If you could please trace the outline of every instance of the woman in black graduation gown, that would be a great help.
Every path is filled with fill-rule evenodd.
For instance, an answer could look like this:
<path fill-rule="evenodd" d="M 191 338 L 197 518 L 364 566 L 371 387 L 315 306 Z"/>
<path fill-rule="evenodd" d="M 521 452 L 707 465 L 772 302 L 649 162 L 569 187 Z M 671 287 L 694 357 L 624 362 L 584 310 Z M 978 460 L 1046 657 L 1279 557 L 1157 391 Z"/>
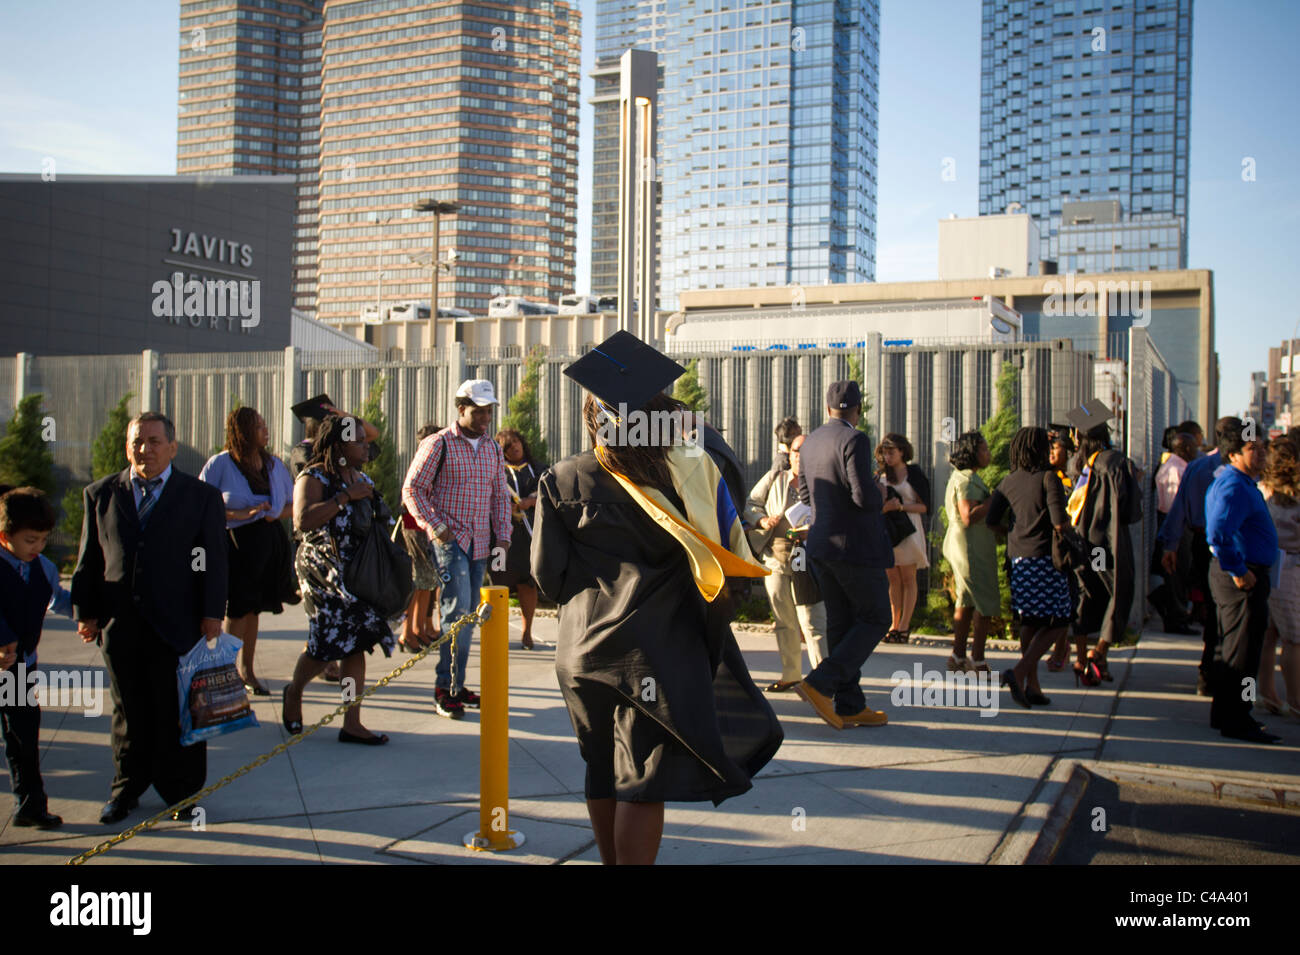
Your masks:
<path fill-rule="evenodd" d="M 557 674 L 587 768 L 584 792 L 603 863 L 644 865 L 654 861 L 662 833 L 664 801 L 720 801 L 751 789 L 751 779 L 775 753 L 783 738 L 774 713 L 750 678 L 730 627 L 732 606 L 725 576 L 762 576 L 767 572 L 754 562 L 719 471 L 702 448 L 638 444 L 633 420 L 625 435 L 613 435 L 609 418 L 627 408 L 669 413 L 683 407 L 660 392 L 685 370 L 626 332 L 620 332 L 564 372 L 588 389 L 583 415 L 594 449 L 558 462 L 540 481 L 532 558 L 532 572 L 541 590 L 560 605 Z"/>
<path fill-rule="evenodd" d="M 1084 499 L 1071 508 L 1075 524 L 1087 544 L 1088 561 L 1075 570 L 1077 601 L 1074 626 L 1079 657 L 1074 670 L 1086 685 L 1093 686 L 1113 679 L 1106 664 L 1109 647 L 1123 638 L 1133 602 L 1135 587 L 1134 557 L 1129 525 L 1141 519 L 1140 477 L 1134 464 L 1122 452 L 1112 449 L 1108 427 L 1104 422 L 1082 432 L 1079 444 L 1078 469 L 1088 477 L 1081 490 Z M 1095 649 L 1087 651 L 1089 636 L 1099 634 Z"/>

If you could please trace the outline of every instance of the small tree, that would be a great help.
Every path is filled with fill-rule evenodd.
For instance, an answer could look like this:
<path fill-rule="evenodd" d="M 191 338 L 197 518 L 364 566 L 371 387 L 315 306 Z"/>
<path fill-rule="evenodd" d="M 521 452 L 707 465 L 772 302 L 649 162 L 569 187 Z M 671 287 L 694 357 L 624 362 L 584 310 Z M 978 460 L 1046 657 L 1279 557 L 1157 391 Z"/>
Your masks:
<path fill-rule="evenodd" d="M 131 416 L 128 404 L 135 394 L 127 392 L 109 413 L 107 421 L 92 443 L 91 477 L 93 481 L 123 471 L 128 465 L 126 450 L 126 437 Z M 80 534 L 83 521 L 82 487 L 68 487 L 62 502 L 64 520 L 60 529 L 70 537 L 75 538 Z"/>
<path fill-rule="evenodd" d="M 984 424 L 980 429 L 988 445 L 991 458 L 990 464 L 980 472 L 980 476 L 992 491 L 1010 471 L 1009 449 L 1012 438 L 1020 426 L 1020 411 L 1016 403 L 1015 387 L 1019 371 L 1013 362 L 1004 362 L 995 384 L 998 400 L 998 409 Z"/>
<path fill-rule="evenodd" d="M 536 346 L 527 354 L 523 368 L 523 374 L 519 389 L 508 401 L 508 413 L 502 418 L 502 429 L 513 429 L 523 435 L 537 462 L 550 462 L 549 453 L 540 422 L 539 411 L 539 389 L 542 368 L 545 362 L 546 352 L 541 346 Z"/>
<path fill-rule="evenodd" d="M 707 392 L 700 385 L 698 373 L 699 359 L 692 359 L 686 366 L 686 372 L 677 380 L 673 395 L 675 399 L 682 402 L 688 409 L 706 417 L 709 409 L 709 402 Z"/>
<path fill-rule="evenodd" d="M 400 506 L 400 483 L 398 479 L 394 443 L 388 431 L 386 416 L 383 410 L 382 399 L 386 384 L 386 376 L 380 376 L 373 383 L 360 411 L 360 417 L 375 427 L 379 433 L 375 439 L 379 447 L 379 455 L 362 468 L 371 479 L 391 511 L 395 513 Z"/>
<path fill-rule="evenodd" d="M 865 378 L 860 357 L 855 353 L 851 353 L 848 358 L 849 372 L 849 378 L 857 382 L 863 397 L 862 410 L 857 429 L 871 437 L 872 429 L 869 420 L 872 404 L 871 397 L 865 386 Z"/>
<path fill-rule="evenodd" d="M 0 484 L 36 487 L 48 495 L 54 492 L 53 459 L 46 440 L 46 422 L 41 407 L 43 395 L 38 393 L 22 398 L 0 441 Z"/>
<path fill-rule="evenodd" d="M 1020 427 L 1020 411 L 1016 400 L 1015 387 L 1019 371 L 1013 362 L 1004 362 L 995 383 L 998 400 L 998 409 L 980 429 L 989 447 L 991 463 L 979 473 L 989 490 L 994 490 L 1010 470 L 1009 447 L 1013 436 Z M 1013 619 L 1009 581 L 1004 574 L 999 573 L 999 582 L 1002 628 L 1006 628 Z M 997 568 L 1006 567 L 1006 544 L 1004 538 L 997 543 Z M 990 631 L 990 635 L 1000 635 L 1001 631 L 996 621 Z"/>

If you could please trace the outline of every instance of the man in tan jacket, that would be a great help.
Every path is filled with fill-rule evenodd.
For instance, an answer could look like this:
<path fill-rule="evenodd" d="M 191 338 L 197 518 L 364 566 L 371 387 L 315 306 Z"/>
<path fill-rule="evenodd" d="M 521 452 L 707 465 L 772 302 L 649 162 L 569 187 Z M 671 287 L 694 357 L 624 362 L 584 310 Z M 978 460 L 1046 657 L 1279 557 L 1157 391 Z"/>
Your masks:
<path fill-rule="evenodd" d="M 745 517 L 747 522 L 758 529 L 757 541 L 763 542 L 760 557 L 771 573 L 764 581 L 775 623 L 775 633 L 782 666 L 781 680 L 766 687 L 767 692 L 788 692 L 802 680 L 801 639 L 807 645 L 811 666 L 816 668 L 825 652 L 825 608 L 808 568 L 802 542 L 807 531 L 790 536 L 792 527 L 785 512 L 799 503 L 798 482 L 799 448 L 805 438 L 801 435 L 792 440 L 789 446 L 790 469 L 770 469 L 752 490 L 747 503 Z"/>

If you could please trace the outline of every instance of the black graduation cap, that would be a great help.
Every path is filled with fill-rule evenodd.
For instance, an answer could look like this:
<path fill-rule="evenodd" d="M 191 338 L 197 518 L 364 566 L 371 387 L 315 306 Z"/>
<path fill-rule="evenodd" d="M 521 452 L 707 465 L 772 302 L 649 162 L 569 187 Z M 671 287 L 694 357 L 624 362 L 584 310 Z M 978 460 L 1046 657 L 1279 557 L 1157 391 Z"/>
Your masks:
<path fill-rule="evenodd" d="M 327 394 L 320 394 L 291 406 L 291 411 L 301 422 L 312 418 L 322 420 L 334 412 L 327 408 L 333 404 Z"/>
<path fill-rule="evenodd" d="M 1072 409 L 1067 413 L 1067 417 L 1072 427 L 1082 433 L 1087 433 L 1098 426 L 1106 423 L 1116 415 L 1099 399 L 1093 398 L 1083 404 Z"/>
<path fill-rule="evenodd" d="M 686 371 L 684 367 L 627 331 L 620 330 L 566 368 L 563 373 L 616 411 L 621 403 L 629 410 L 640 410 L 656 394 L 660 393 Z"/>

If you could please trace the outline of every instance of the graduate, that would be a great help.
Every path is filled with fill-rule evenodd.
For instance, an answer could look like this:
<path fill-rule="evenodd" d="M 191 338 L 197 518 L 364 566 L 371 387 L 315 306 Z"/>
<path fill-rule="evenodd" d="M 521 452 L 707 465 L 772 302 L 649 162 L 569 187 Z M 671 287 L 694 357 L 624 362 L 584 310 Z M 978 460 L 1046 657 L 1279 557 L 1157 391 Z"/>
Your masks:
<path fill-rule="evenodd" d="M 664 802 L 712 800 L 715 804 L 751 789 L 751 778 L 772 758 L 784 738 L 774 713 L 751 679 L 730 626 L 733 602 L 726 577 L 764 577 L 768 572 L 752 558 L 737 512 L 717 465 L 680 425 L 683 405 L 661 392 L 686 370 L 629 333 L 621 330 L 564 371 L 587 391 L 582 412 L 593 449 L 561 461 L 541 476 L 531 557 L 532 574 L 540 589 L 560 606 L 556 671 L 586 766 L 585 795 L 600 854 L 604 864 L 651 864 L 662 837 Z"/>
<path fill-rule="evenodd" d="M 1087 561 L 1075 571 L 1076 591 L 1075 632 L 1079 657 L 1075 665 L 1076 680 L 1093 687 L 1113 679 L 1107 664 L 1108 648 L 1123 637 L 1135 594 L 1135 570 L 1130 525 L 1142 519 L 1141 483 L 1139 470 L 1125 454 L 1112 448 L 1108 422 L 1114 415 L 1100 400 L 1092 399 L 1067 416 L 1079 435 L 1077 465 L 1080 476 L 1066 506 L 1071 520 L 1086 543 Z M 1090 634 L 1099 634 L 1094 650 L 1087 650 Z"/>

